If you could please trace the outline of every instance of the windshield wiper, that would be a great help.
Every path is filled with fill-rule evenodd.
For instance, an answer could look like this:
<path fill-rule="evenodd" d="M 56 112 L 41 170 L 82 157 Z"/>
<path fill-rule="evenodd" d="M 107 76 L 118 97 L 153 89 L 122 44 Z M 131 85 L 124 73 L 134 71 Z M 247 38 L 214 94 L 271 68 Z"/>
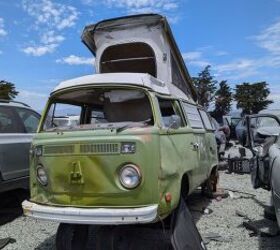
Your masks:
<path fill-rule="evenodd" d="M 116 132 L 118 133 L 123 131 L 129 127 L 129 124 L 127 124 L 116 128 Z"/>

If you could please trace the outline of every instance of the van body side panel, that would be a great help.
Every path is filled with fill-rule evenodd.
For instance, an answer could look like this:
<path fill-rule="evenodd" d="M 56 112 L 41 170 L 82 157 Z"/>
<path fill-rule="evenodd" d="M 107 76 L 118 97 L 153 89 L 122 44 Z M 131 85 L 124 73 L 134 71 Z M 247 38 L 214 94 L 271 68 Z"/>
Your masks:
<path fill-rule="evenodd" d="M 210 176 L 211 172 L 213 167 L 218 166 L 218 157 L 217 146 L 215 136 L 213 132 L 211 131 L 206 131 L 205 138 L 205 148 L 208 156 L 208 160 L 207 169 L 205 170 L 208 176 Z"/>
<path fill-rule="evenodd" d="M 192 191 L 204 181 L 203 174 L 203 169 L 198 168 L 198 152 L 193 149 L 193 145 L 195 138 L 193 134 L 192 129 L 188 128 L 182 128 L 175 132 L 162 133 L 160 137 L 160 151 L 161 159 L 160 178 L 159 176 L 160 183 L 161 201 L 160 205 L 161 213 L 166 214 L 176 207 L 178 203 L 180 198 L 181 184 L 182 177 L 186 172 L 189 177 L 189 191 Z M 171 203 L 166 203 L 165 198 L 165 193 L 171 193 L 172 197 Z"/>

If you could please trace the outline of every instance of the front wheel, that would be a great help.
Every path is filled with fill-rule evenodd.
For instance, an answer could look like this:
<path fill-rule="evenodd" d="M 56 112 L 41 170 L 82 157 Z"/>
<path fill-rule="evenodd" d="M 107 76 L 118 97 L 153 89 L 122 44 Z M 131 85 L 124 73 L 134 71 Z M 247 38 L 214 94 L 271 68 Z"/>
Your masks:
<path fill-rule="evenodd" d="M 83 225 L 69 224 L 61 223 L 58 228 L 56 236 L 56 249 L 59 250 L 81 250 L 86 249 L 86 247 L 88 239 L 88 230 L 89 226 L 87 225 Z"/>

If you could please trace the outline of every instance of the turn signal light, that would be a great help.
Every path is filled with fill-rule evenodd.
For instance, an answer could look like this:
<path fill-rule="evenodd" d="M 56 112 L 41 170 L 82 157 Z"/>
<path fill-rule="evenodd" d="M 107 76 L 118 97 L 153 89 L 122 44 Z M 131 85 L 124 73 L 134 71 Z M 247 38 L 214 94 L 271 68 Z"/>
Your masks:
<path fill-rule="evenodd" d="M 165 199 L 166 203 L 170 203 L 172 199 L 172 196 L 170 192 L 169 192 L 165 194 Z"/>

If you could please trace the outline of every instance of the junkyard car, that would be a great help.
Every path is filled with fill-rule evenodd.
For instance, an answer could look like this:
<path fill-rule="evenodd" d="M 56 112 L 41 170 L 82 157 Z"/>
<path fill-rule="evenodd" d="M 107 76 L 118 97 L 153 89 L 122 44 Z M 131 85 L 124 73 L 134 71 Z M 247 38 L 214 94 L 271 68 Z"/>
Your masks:
<path fill-rule="evenodd" d="M 236 137 L 239 142 L 242 146 L 245 146 L 246 145 L 247 133 L 247 122 L 245 117 L 243 117 L 237 124 L 235 128 L 235 131 Z"/>
<path fill-rule="evenodd" d="M 2 192 L 14 189 L 28 189 L 29 185 L 29 150 L 32 138 L 38 126 L 40 115 L 25 104 L 17 102 L 5 100 L 0 100 L 0 192 Z"/>
<path fill-rule="evenodd" d="M 171 214 L 178 205 L 181 195 L 185 196 L 217 174 L 217 154 L 215 138 L 208 114 L 196 104 L 196 94 L 166 19 L 158 15 L 139 15 L 123 18 L 108 20 L 86 27 L 82 37 L 83 41 L 96 56 L 96 74 L 82 77 L 63 82 L 52 92 L 41 120 L 38 131 L 32 143 L 31 166 L 30 170 L 31 180 L 31 199 L 22 203 L 25 215 L 37 218 L 61 222 L 57 236 L 57 249 L 66 249 L 64 240 L 68 239 L 68 244 L 79 244 L 80 249 L 87 240 L 82 240 L 81 231 L 87 232 L 87 224 L 131 224 L 156 222 Z M 62 109 L 79 117 L 79 125 L 59 127 L 55 122 L 57 115 L 61 116 Z M 74 243 L 76 237 L 66 237 L 67 231 L 64 222 L 73 225 L 71 235 L 80 232 L 78 242 Z"/>
<path fill-rule="evenodd" d="M 227 140 L 226 135 L 224 131 L 223 126 L 221 126 L 212 116 L 211 118 L 210 117 L 211 121 L 213 127 L 215 131 L 214 132 L 217 144 L 218 155 L 220 159 L 225 153 L 226 146 Z"/>
<path fill-rule="evenodd" d="M 53 123 L 54 124 L 57 126 L 62 127 L 66 126 L 67 127 L 71 126 L 75 126 L 79 124 L 79 121 L 80 117 L 78 116 L 73 115 L 59 116 L 58 114 L 58 116 L 54 118 Z M 64 112 L 65 112 L 65 110 L 61 111 Z"/>
<path fill-rule="evenodd" d="M 254 168 L 252 174 L 252 180 L 254 188 L 258 188 L 261 187 L 267 190 L 272 192 L 272 198 L 275 209 L 278 224 L 280 227 L 280 136 L 279 138 L 280 130 L 280 112 L 278 116 L 269 114 L 263 114 L 251 116 L 247 117 L 249 136 L 250 147 L 255 155 Z M 255 123 L 258 123 L 256 128 Z"/>

